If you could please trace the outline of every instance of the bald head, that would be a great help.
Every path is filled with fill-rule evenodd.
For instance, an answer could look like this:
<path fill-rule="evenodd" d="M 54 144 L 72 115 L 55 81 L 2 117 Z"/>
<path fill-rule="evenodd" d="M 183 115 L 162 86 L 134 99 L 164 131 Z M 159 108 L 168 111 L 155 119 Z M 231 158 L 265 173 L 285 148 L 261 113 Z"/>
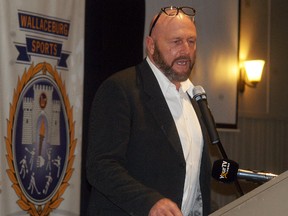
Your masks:
<path fill-rule="evenodd" d="M 146 38 L 146 46 L 147 54 L 150 60 L 167 76 L 169 80 L 177 86 L 179 86 L 181 81 L 184 81 L 189 78 L 192 69 L 195 61 L 196 55 L 196 40 L 197 36 L 196 29 L 195 25 L 192 19 L 188 16 L 179 11 L 178 16 L 169 16 L 163 13 L 159 16 L 157 21 L 152 30 L 151 35 Z"/>
<path fill-rule="evenodd" d="M 186 26 L 188 28 L 194 29 L 196 33 L 196 28 L 194 22 L 192 18 L 186 15 L 181 12 L 179 12 L 177 16 L 168 16 L 162 13 L 157 20 L 151 32 L 151 35 L 152 37 L 159 34 L 160 32 L 160 34 L 163 32 L 172 31 L 176 29 L 174 28 L 181 28 Z M 152 23 L 154 22 L 157 17 L 156 15 L 153 19 Z"/>

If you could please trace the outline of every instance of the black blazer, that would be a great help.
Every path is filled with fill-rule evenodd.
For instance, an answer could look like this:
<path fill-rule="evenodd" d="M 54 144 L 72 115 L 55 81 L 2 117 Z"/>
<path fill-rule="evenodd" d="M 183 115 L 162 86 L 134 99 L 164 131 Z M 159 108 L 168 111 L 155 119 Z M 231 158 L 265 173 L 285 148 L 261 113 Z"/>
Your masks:
<path fill-rule="evenodd" d="M 144 60 L 139 66 L 129 68 L 112 76 L 102 84 L 97 92 L 93 102 L 90 119 L 88 151 L 87 156 L 87 178 L 92 187 L 88 210 L 88 215 L 140 215 L 147 216 L 152 206 L 160 199 L 165 197 L 174 201 L 181 208 L 185 176 L 185 162 L 180 141 L 174 121 L 159 85 L 148 63 Z M 200 175 L 200 182 L 205 216 L 210 210 L 210 162 L 207 147 L 207 134 L 202 122 L 198 108 L 194 104 L 204 135 L 204 145 Z"/>

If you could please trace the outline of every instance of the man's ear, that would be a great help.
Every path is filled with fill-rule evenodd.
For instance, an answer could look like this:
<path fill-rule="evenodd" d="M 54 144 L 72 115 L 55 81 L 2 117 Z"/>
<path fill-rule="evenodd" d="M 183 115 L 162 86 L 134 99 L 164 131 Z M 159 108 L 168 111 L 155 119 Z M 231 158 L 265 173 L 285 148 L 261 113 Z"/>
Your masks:
<path fill-rule="evenodd" d="M 146 39 L 146 47 L 149 54 L 152 55 L 154 54 L 155 46 L 154 40 L 153 40 L 151 36 L 147 36 Z"/>

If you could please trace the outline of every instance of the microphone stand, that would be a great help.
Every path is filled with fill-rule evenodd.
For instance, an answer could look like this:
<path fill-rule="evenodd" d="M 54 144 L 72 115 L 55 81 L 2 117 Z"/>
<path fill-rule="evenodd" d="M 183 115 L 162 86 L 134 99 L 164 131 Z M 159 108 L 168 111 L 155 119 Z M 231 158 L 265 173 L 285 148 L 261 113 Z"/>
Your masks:
<path fill-rule="evenodd" d="M 193 106 L 194 108 L 193 102 L 195 101 L 197 104 L 200 112 L 201 112 L 203 119 L 205 125 L 212 144 L 217 144 L 218 147 L 224 159 L 228 159 L 228 157 L 226 153 L 220 140 L 219 135 L 217 131 L 215 122 L 212 114 L 207 103 L 207 97 L 205 92 L 202 86 L 195 86 L 193 90 L 193 99 L 191 98 L 189 94 L 188 95 L 190 99 Z M 235 185 L 237 190 L 241 196 L 244 195 L 237 178 L 234 182 Z"/>
<path fill-rule="evenodd" d="M 215 145 L 216 143 L 221 154 L 224 159 L 228 159 L 228 157 L 222 144 L 220 140 L 219 138 L 217 142 L 214 142 Z M 234 184 L 237 190 L 241 197 L 242 196 L 244 195 L 244 193 L 237 178 L 236 179 L 234 182 Z"/>

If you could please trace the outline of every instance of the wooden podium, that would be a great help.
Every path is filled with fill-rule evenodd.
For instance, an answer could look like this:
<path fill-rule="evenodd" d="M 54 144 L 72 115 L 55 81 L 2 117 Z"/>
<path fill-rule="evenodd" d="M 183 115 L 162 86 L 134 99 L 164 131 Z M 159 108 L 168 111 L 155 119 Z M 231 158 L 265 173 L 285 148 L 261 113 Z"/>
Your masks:
<path fill-rule="evenodd" d="M 209 215 L 211 216 L 272 216 L 288 216 L 288 170 L 280 175 L 258 187 L 255 189 L 220 209 Z"/>

